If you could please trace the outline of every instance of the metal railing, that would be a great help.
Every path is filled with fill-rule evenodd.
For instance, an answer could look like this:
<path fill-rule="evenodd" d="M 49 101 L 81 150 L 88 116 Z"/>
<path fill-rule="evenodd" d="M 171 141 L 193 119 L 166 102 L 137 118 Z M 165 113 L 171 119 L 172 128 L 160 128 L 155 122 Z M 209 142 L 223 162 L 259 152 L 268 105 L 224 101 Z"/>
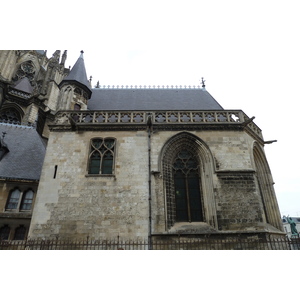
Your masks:
<path fill-rule="evenodd" d="M 277 238 L 270 238 L 260 239 L 256 237 L 250 238 L 231 237 L 226 239 L 219 238 L 215 239 L 210 237 L 190 238 L 174 237 L 170 239 L 153 239 L 150 244 L 148 240 L 123 240 L 118 237 L 118 238 L 110 240 L 91 240 L 88 238 L 80 241 L 55 239 L 44 240 L 38 239 L 35 240 L 31 239 L 21 241 L 5 240 L 0 241 L 0 250 L 151 250 L 234 250 L 300 250 L 300 238 L 290 239 L 285 237 Z"/>

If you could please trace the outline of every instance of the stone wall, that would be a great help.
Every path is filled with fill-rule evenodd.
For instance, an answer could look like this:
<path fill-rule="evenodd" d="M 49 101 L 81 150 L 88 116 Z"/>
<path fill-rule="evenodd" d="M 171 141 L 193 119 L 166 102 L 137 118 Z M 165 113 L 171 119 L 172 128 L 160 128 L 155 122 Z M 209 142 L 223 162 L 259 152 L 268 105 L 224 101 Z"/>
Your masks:
<path fill-rule="evenodd" d="M 250 172 L 228 172 L 224 173 L 219 173 L 218 176 L 219 180 L 218 184 L 218 188 L 215 189 L 216 193 L 216 197 L 218 204 L 218 230 L 237 230 L 244 229 L 251 227 L 252 230 L 257 229 L 259 223 L 263 222 L 263 213 L 262 204 L 255 180 L 254 174 Z"/>
<path fill-rule="evenodd" d="M 30 236 L 34 237 L 53 236 L 81 238 L 88 236 L 92 238 L 114 238 L 118 236 L 129 238 L 147 236 L 148 224 L 148 165 L 147 134 L 143 132 L 85 132 L 81 133 L 71 132 L 51 132 L 44 165 L 42 172 L 38 194 L 32 222 Z M 90 140 L 96 137 L 111 137 L 116 138 L 115 169 L 115 175 L 88 175 L 87 171 Z M 55 168 L 57 168 L 56 175 L 54 179 Z"/>
<path fill-rule="evenodd" d="M 211 208 L 204 207 L 204 213 L 217 216 L 205 224 L 183 224 L 187 231 L 177 225 L 172 228 L 167 228 L 166 200 L 165 187 L 161 164 L 161 151 L 168 140 L 181 131 L 158 131 L 151 134 L 151 191 L 149 195 L 148 136 L 146 131 L 102 131 L 63 132 L 55 131 L 51 132 L 41 178 L 30 230 L 30 236 L 34 238 L 40 237 L 81 238 L 90 237 L 94 239 L 114 238 L 118 236 L 125 238 L 135 238 L 140 237 L 147 238 L 149 230 L 149 196 L 151 196 L 151 212 L 152 222 L 151 233 L 156 234 L 164 234 L 170 232 L 210 233 L 220 231 L 240 232 L 270 229 L 265 220 L 261 198 L 255 176 L 255 168 L 252 157 L 254 139 L 243 131 L 190 131 L 209 149 L 211 163 L 205 166 L 211 168 L 210 172 L 204 172 L 205 176 L 212 175 L 212 193 L 206 192 L 203 196 Z M 96 137 L 110 137 L 116 139 L 115 165 L 114 175 L 88 175 L 87 171 L 90 140 Z"/>

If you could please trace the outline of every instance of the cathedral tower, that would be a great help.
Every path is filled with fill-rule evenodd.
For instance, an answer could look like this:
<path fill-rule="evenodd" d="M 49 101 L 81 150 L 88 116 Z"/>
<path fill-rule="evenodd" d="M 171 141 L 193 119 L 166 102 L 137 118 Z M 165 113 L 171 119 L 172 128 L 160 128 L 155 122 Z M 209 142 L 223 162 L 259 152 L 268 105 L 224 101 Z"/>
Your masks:
<path fill-rule="evenodd" d="M 48 138 L 48 131 L 44 129 L 48 119 L 56 112 L 59 90 L 58 85 L 69 72 L 69 70 L 63 67 L 67 56 L 65 51 L 60 62 L 60 50 L 56 50 L 50 59 L 46 57 L 47 52 L 43 50 L 6 50 L 0 52 L 0 118 L 1 122 L 34 126 L 41 135 Z"/>

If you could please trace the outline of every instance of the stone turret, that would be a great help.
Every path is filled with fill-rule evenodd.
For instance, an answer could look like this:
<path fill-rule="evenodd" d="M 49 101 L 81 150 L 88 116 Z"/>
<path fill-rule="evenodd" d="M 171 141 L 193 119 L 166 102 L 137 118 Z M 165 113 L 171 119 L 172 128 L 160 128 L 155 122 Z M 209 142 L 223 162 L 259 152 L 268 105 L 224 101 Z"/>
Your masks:
<path fill-rule="evenodd" d="M 90 84 L 87 78 L 85 66 L 83 56 L 83 52 L 82 50 L 80 56 L 68 75 L 63 79 L 59 85 L 61 91 L 59 104 L 57 109 L 72 109 L 79 110 L 87 108 L 87 103 L 88 99 L 90 99 L 92 92 L 90 88 Z"/>

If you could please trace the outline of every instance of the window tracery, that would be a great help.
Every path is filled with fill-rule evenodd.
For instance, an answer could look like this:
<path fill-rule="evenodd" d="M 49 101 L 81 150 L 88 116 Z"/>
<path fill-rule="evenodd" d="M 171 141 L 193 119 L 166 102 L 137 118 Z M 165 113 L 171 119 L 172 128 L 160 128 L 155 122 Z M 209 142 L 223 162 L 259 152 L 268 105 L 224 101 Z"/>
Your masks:
<path fill-rule="evenodd" d="M 166 210 L 165 215 L 167 228 L 169 229 L 177 222 L 205 222 L 214 228 L 217 228 L 217 222 L 216 205 L 214 197 L 213 174 L 214 170 L 213 159 L 210 151 L 206 144 L 197 137 L 192 134 L 185 132 L 177 134 L 169 139 L 164 146 L 161 153 L 161 164 L 165 194 L 165 206 Z"/>
<path fill-rule="evenodd" d="M 32 62 L 33 61 L 26 61 L 21 64 L 17 70 L 14 77 L 13 76 L 13 81 L 18 81 L 23 78 L 26 77 L 28 78 L 32 86 L 34 86 L 35 70 L 35 68 Z"/>
<path fill-rule="evenodd" d="M 195 157 L 187 150 L 183 148 L 178 154 L 173 164 L 174 184 L 175 194 L 176 216 L 176 222 L 199 222 L 203 221 L 202 207 L 201 202 L 200 181 L 199 166 Z"/>
<path fill-rule="evenodd" d="M 17 110 L 13 108 L 8 108 L 1 111 L 0 112 L 0 122 L 8 123 L 13 124 L 20 124 L 21 122 L 21 117 Z"/>
<path fill-rule="evenodd" d="M 89 159 L 89 163 L 88 172 L 90 174 L 113 174 L 114 168 L 115 141 L 115 139 L 111 138 L 96 138 L 91 140 Z"/>

